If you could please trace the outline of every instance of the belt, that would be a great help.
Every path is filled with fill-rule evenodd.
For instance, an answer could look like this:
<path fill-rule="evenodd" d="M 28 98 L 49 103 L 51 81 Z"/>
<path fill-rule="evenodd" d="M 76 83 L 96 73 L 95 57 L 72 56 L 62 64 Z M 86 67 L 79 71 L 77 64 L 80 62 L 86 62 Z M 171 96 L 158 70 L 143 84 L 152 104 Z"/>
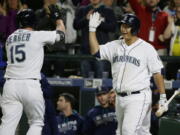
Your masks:
<path fill-rule="evenodd" d="M 131 92 L 120 92 L 116 94 L 123 97 L 128 96 L 134 94 L 139 94 L 141 92 L 139 91 L 135 91 Z"/>
<path fill-rule="evenodd" d="M 28 79 L 33 80 L 40 80 L 36 78 L 28 78 L 22 79 L 10 78 L 6 78 L 6 80 L 12 80 L 10 79 L 19 80 L 24 80 Z"/>

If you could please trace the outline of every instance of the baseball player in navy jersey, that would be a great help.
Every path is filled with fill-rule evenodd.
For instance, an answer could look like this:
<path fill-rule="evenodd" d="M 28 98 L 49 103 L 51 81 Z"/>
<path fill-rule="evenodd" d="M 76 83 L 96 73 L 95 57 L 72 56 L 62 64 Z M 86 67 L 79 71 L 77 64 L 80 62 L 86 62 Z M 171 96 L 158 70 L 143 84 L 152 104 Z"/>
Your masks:
<path fill-rule="evenodd" d="M 59 132 L 58 130 L 59 135 L 82 135 L 82 128 L 84 120 L 83 117 L 74 110 L 73 111 L 75 104 L 75 98 L 72 94 L 68 93 L 62 93 L 61 95 L 60 93 L 57 103 L 57 110 L 60 111 L 56 118 L 58 125 Z"/>
<path fill-rule="evenodd" d="M 131 14 L 125 14 L 123 18 L 120 22 L 120 31 L 123 37 L 118 40 L 115 40 L 104 45 L 99 46 L 99 44 L 96 38 L 96 29 L 102 21 L 101 17 L 98 13 L 94 13 L 90 18 L 89 26 L 90 36 L 89 34 L 90 42 L 91 53 L 101 59 L 105 59 L 111 62 L 112 69 L 113 83 L 113 88 L 116 92 L 116 113 L 118 121 L 118 129 L 116 133 L 118 135 L 150 135 L 149 129 L 150 125 L 151 103 L 150 77 L 153 76 L 160 93 L 160 98 L 159 103 L 161 106 L 165 106 L 165 102 L 167 101 L 165 91 L 163 77 L 161 74 L 161 70 L 163 67 L 162 62 L 159 57 L 152 45 L 141 39 L 136 36 L 140 27 L 140 21 L 135 15 Z"/>
<path fill-rule="evenodd" d="M 45 101 L 45 108 L 44 121 L 44 125 L 42 131 L 42 135 L 58 135 L 58 125 L 56 119 L 56 110 L 54 106 L 52 101 L 53 95 L 53 90 L 48 82 L 48 81 L 45 76 L 45 75 L 41 73 L 41 81 L 40 79 L 41 87 L 43 92 L 43 96 Z"/>
<path fill-rule="evenodd" d="M 86 114 L 85 121 L 83 130 L 85 134 L 86 135 L 116 135 L 117 121 L 115 113 L 115 108 L 111 106 L 110 107 L 109 100 L 109 89 L 106 87 L 100 87 L 96 89 L 96 97 L 99 103 L 99 105 L 97 105 L 88 111 L 87 116 Z"/>
<path fill-rule="evenodd" d="M 17 16 L 18 22 L 21 28 L 17 30 L 9 36 L 6 42 L 7 62 L 7 66 L 5 74 L 6 81 L 3 88 L 2 101 L 2 113 L 3 111 L 2 123 L 0 126 L 0 135 L 15 135 L 15 130 L 18 124 L 22 114 L 23 110 L 24 110 L 26 114 L 28 119 L 29 127 L 27 135 L 41 135 L 42 128 L 44 124 L 44 111 L 45 109 L 43 96 L 39 80 L 41 79 L 40 71 L 43 63 L 44 53 L 43 46 L 48 43 L 53 44 L 57 42 L 63 41 L 65 37 L 64 34 L 65 28 L 62 20 L 58 19 L 56 22 L 56 26 L 57 26 L 55 31 L 34 31 L 33 26 L 34 28 L 35 22 L 35 16 L 34 12 L 30 9 L 26 9 L 18 12 Z"/>

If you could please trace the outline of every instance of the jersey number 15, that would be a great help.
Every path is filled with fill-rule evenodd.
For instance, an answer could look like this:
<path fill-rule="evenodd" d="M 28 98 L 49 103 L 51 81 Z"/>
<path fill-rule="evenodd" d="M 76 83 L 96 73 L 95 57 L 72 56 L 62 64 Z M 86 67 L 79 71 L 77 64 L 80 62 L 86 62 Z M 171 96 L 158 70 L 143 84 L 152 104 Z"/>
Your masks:
<path fill-rule="evenodd" d="M 26 55 L 24 49 L 25 45 L 24 44 L 20 44 L 22 45 L 11 46 L 10 51 L 10 60 L 12 64 L 16 62 L 18 62 L 16 63 L 22 62 L 26 59 Z"/>

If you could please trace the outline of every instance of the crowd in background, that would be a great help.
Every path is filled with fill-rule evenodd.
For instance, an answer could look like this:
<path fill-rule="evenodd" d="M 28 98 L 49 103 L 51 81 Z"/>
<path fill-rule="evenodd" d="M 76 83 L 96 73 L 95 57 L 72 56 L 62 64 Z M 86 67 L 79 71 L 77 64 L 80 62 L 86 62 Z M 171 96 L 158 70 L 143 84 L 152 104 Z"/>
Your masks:
<path fill-rule="evenodd" d="M 80 54 L 85 55 L 90 55 L 88 33 L 89 31 L 88 22 L 90 15 L 94 12 L 99 12 L 104 19 L 100 28 L 97 29 L 97 37 L 100 44 L 104 44 L 112 40 L 120 38 L 119 28 L 119 24 L 118 22 L 123 14 L 128 13 L 132 13 L 137 15 L 141 21 L 141 26 L 139 34 L 139 37 L 151 43 L 161 56 L 180 56 L 180 1 L 178 0 L 158 0 L 154 0 L 147 2 L 149 0 L 41 0 L 37 1 L 31 0 L 0 0 L 0 45 L 1 61 L 0 65 L 4 66 L 3 61 L 6 61 L 2 57 L 4 50 L 4 45 L 8 36 L 18 28 L 16 21 L 16 16 L 18 11 L 24 8 L 31 8 L 35 10 L 37 15 L 36 30 L 53 30 L 55 29 L 51 15 L 51 9 L 61 13 L 61 17 L 66 25 L 66 38 L 63 48 L 56 45 L 54 48 L 50 47 L 45 48 L 46 54 L 51 54 L 52 52 L 67 54 L 67 48 L 76 44 L 80 44 Z M 111 120 L 113 128 L 117 123 L 114 119 L 114 111 L 111 107 L 107 109 L 109 106 L 108 100 L 113 106 L 114 102 L 114 94 L 111 90 L 110 95 L 106 95 L 106 90 L 103 89 L 104 93 L 98 94 L 99 90 L 97 93 L 97 99 L 100 105 L 93 108 L 87 114 L 85 118 L 89 122 L 85 124 L 82 131 L 77 130 L 79 134 L 84 133 L 92 135 L 91 131 L 95 132 L 95 126 L 104 122 L 110 122 L 107 120 Z M 79 123 L 78 127 L 81 129 L 83 119 L 79 115 L 79 114 L 73 111 L 72 104 L 74 101 L 74 97 L 66 93 L 60 95 L 57 104 L 58 108 L 57 109 L 62 112 L 57 118 L 59 123 L 58 127 L 63 133 L 68 132 L 68 122 L 73 126 L 71 119 L 77 119 Z M 80 63 L 80 75 L 83 77 L 89 77 L 91 72 L 94 71 L 94 77 L 99 78 L 103 78 L 103 73 L 107 73 L 111 77 L 110 68 L 110 64 L 106 61 L 82 60 Z M 45 60 L 42 72 L 49 77 L 55 76 L 58 77 L 63 77 L 64 67 L 66 66 L 63 60 L 51 60 L 46 62 Z M 176 73 L 179 68 L 180 70 L 180 63 L 166 63 L 166 79 L 176 79 Z M 112 119 L 105 118 L 105 120 L 101 120 L 98 116 L 95 117 L 94 110 L 96 115 L 102 110 L 106 111 L 101 114 L 106 114 Z M 102 102 L 105 102 L 105 109 L 103 108 Z M 68 102 L 67 106 L 61 107 L 67 102 Z M 154 8 L 150 6 L 154 4 Z M 155 1 L 155 3 L 151 2 Z"/>
<path fill-rule="evenodd" d="M 89 55 L 88 24 L 89 16 L 94 12 L 99 12 L 104 19 L 104 20 L 101 26 L 97 31 L 97 37 L 100 44 L 104 44 L 112 40 L 120 38 L 119 26 L 118 22 L 123 14 L 127 13 L 131 13 L 136 14 L 141 21 L 141 26 L 139 34 L 139 37 L 147 41 L 153 45 L 161 56 L 180 56 L 180 50 L 179 45 L 180 43 L 179 38 L 180 32 L 179 28 L 180 24 L 180 4 L 178 0 L 163 1 L 157 0 L 88 0 L 41 0 L 37 1 L 29 0 L 0 0 L 0 37 L 1 55 L 3 52 L 4 44 L 7 37 L 14 31 L 18 28 L 16 21 L 16 15 L 18 11 L 24 8 L 31 8 L 35 10 L 37 15 L 36 30 L 52 30 L 56 29 L 50 16 L 50 9 L 55 10 L 60 13 L 63 20 L 66 26 L 66 38 L 64 46 L 47 47 L 46 50 L 46 54 L 50 54 L 56 52 L 56 54 L 68 54 L 68 48 L 76 44 L 80 45 L 78 54 Z M 93 72 L 95 78 L 102 78 L 104 74 L 108 74 L 108 77 L 111 77 L 110 67 L 110 63 L 106 61 L 102 61 L 88 60 L 80 60 L 79 71 L 75 74 L 86 78 L 90 76 L 91 72 Z M 66 77 L 64 74 L 66 66 L 66 62 L 60 59 L 61 60 L 51 60 L 45 61 L 42 71 L 46 76 L 53 77 Z M 175 79 L 177 71 L 180 67 L 179 63 L 172 63 L 165 65 L 167 66 L 166 79 Z M 75 52 L 72 54 L 76 54 Z"/>

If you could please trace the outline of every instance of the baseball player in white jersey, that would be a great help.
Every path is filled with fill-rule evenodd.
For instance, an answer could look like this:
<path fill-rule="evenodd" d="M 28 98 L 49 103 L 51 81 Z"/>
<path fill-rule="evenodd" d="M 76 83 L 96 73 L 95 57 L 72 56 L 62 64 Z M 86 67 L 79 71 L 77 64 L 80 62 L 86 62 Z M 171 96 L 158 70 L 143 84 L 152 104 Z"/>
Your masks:
<path fill-rule="evenodd" d="M 113 81 L 113 87 L 116 91 L 116 113 L 118 121 L 118 128 L 116 134 L 119 135 L 150 135 L 149 129 L 150 127 L 151 101 L 150 78 L 152 75 L 160 92 L 160 105 L 164 105 L 167 100 L 166 97 L 163 78 L 161 74 L 162 63 L 156 51 L 153 46 L 141 39 L 136 36 L 140 27 L 140 21 L 135 15 L 131 14 L 125 14 L 123 18 L 120 23 L 120 30 L 123 37 L 119 39 L 100 46 L 96 38 L 96 29 L 100 24 L 102 20 L 98 13 L 94 13 L 90 18 L 89 27 L 89 34 L 91 53 L 97 57 L 111 61 Z"/>
<path fill-rule="evenodd" d="M 44 101 L 42 92 L 39 80 L 40 80 L 40 71 L 43 63 L 44 55 L 44 50 L 43 48 L 45 44 L 53 44 L 61 41 L 65 38 L 64 34 L 65 28 L 63 23 L 60 19 L 56 21 L 56 26 L 57 26 L 55 31 L 34 31 L 33 27 L 35 24 L 35 16 L 34 12 L 30 9 L 26 9 L 21 11 L 17 15 L 18 21 L 21 27 L 22 28 L 17 30 L 9 36 L 6 42 L 7 62 L 7 66 L 5 74 L 6 81 L 3 89 L 2 100 L 2 113 L 3 111 L 2 123 L 0 126 L 0 135 L 15 135 L 15 131 L 21 117 L 23 110 L 24 110 L 27 116 L 29 125 L 29 129 L 26 135 L 41 135 L 41 131 L 44 124 L 43 120 L 45 107 L 44 105 Z"/>

